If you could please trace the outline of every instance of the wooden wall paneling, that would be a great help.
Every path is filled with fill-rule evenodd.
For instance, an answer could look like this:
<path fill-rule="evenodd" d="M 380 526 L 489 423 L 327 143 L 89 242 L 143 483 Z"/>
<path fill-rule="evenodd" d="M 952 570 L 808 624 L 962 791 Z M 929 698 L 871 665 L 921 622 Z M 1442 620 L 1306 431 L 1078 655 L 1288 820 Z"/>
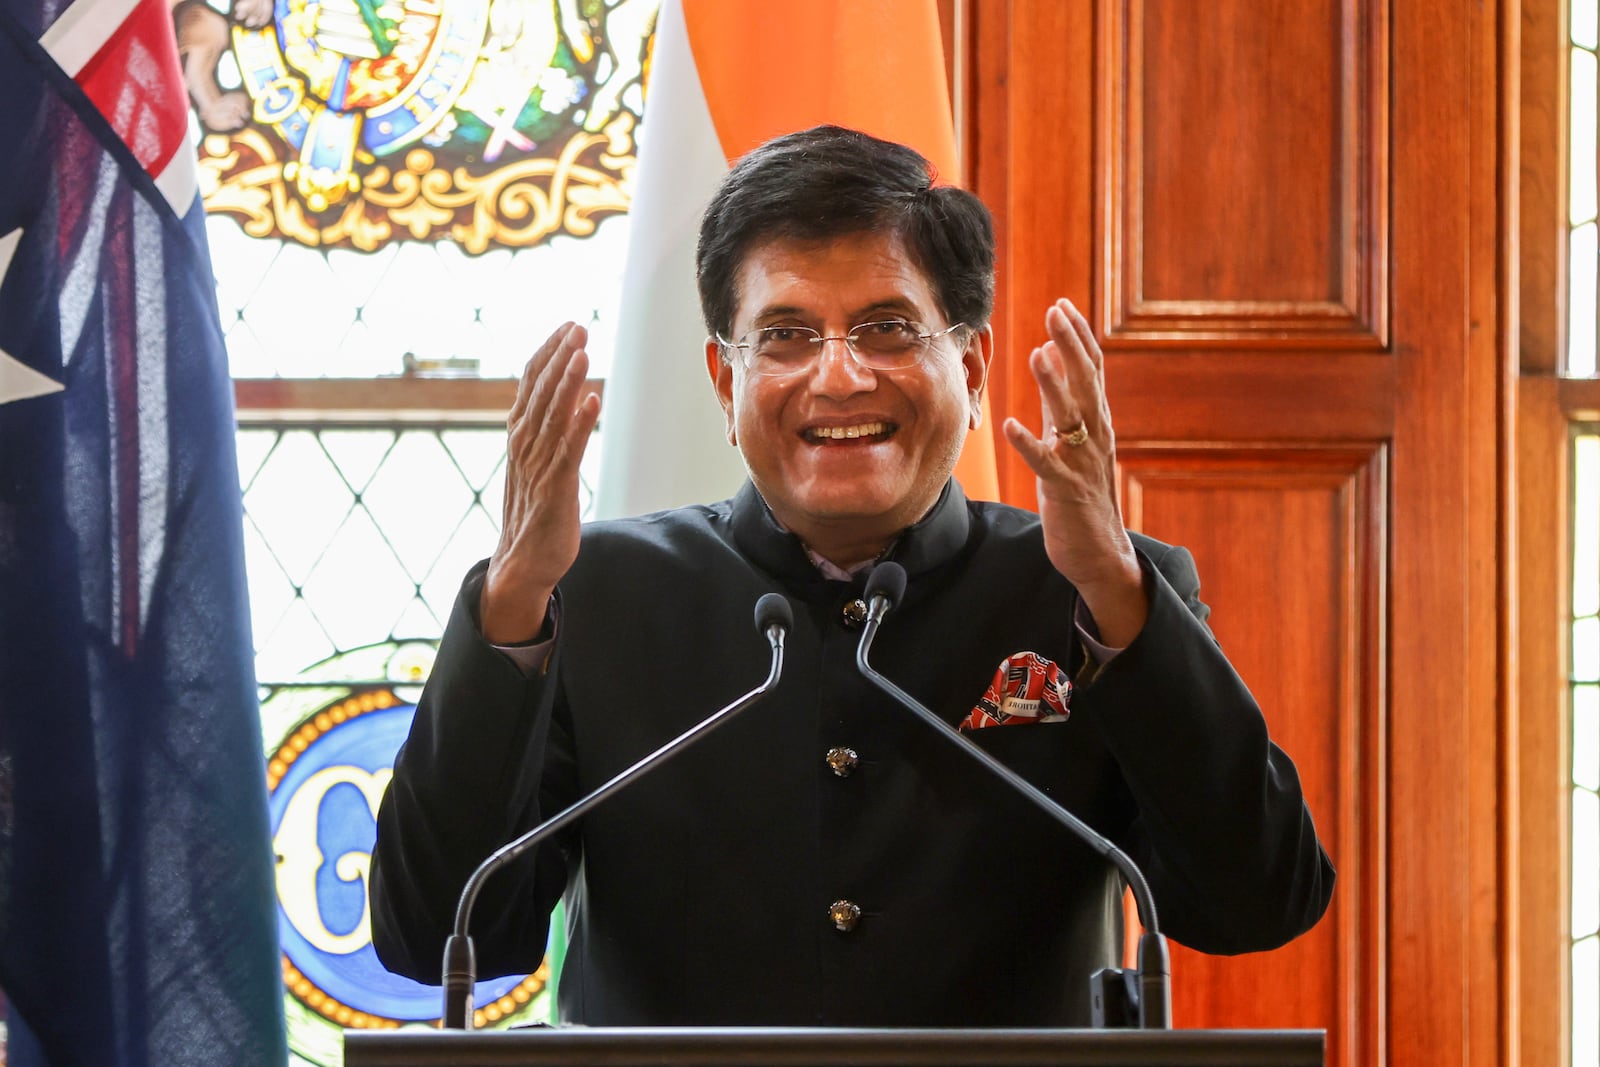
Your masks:
<path fill-rule="evenodd" d="M 1504 918 L 1498 867 L 1501 836 L 1498 678 L 1506 666 L 1498 625 L 1501 491 L 1497 453 L 1505 430 L 1499 291 L 1501 278 L 1495 5 L 1462 5 L 1453 0 L 1396 0 L 1392 24 L 1393 114 L 1393 327 L 1397 376 L 1394 439 L 1390 624 L 1390 840 L 1388 997 L 1391 1026 L 1388 1053 L 1393 1064 L 1494 1064 L 1502 1054 L 1500 935 Z"/>
<path fill-rule="evenodd" d="M 1478 1058 L 1479 1063 L 1517 1063 L 1520 916 L 1518 910 L 1515 830 L 1517 814 L 1517 641 L 1518 637 L 1515 484 L 1519 425 L 1517 379 L 1519 270 L 1518 189 L 1520 62 L 1519 2 L 1496 3 L 1488 30 L 1477 37 L 1475 84 L 1493 83 L 1495 92 L 1475 97 L 1479 121 L 1494 123 L 1494 138 L 1476 138 L 1476 166 L 1493 165 L 1496 177 L 1493 223 L 1488 229 L 1487 249 L 1495 266 L 1474 275 L 1490 292 L 1474 298 L 1472 306 L 1493 309 L 1492 338 L 1488 346 L 1498 431 L 1491 451 L 1495 468 L 1493 531 L 1495 597 L 1492 623 L 1496 640 L 1496 661 L 1492 668 L 1495 713 L 1491 738 L 1496 763 L 1491 804 L 1478 804 L 1477 817 L 1492 820 L 1494 853 L 1490 869 L 1474 877 L 1478 884 L 1491 886 L 1490 906 L 1496 915 L 1492 943 L 1480 938 L 1475 968 L 1495 974 L 1496 1012 L 1477 1033 L 1495 1038 L 1493 1059 Z"/>
<path fill-rule="evenodd" d="M 1230 441 L 1206 447 L 1137 445 L 1123 451 L 1120 470 L 1130 525 L 1165 540 L 1183 543 L 1196 557 L 1216 636 L 1264 709 L 1274 741 L 1296 758 L 1306 796 L 1340 879 L 1330 912 L 1312 932 L 1281 950 L 1238 957 L 1211 957 L 1174 946 L 1174 1017 L 1178 1026 L 1311 1027 L 1329 1031 L 1327 1064 L 1354 1067 L 1381 1062 L 1382 895 L 1386 857 L 1384 832 L 1382 654 L 1387 454 L 1382 443 L 1270 448 Z"/>
<path fill-rule="evenodd" d="M 1516 936 L 1514 986 L 1507 1025 L 1515 1036 L 1510 1063 L 1566 1067 L 1570 1026 L 1570 869 L 1567 854 L 1570 810 L 1569 695 L 1566 687 L 1569 599 L 1568 431 L 1556 375 L 1566 346 L 1568 209 L 1566 201 L 1569 43 L 1565 5 L 1559 0 L 1523 0 L 1516 11 L 1520 19 L 1517 116 L 1518 360 L 1520 365 L 1514 478 L 1516 600 L 1512 616 L 1516 622 L 1514 724 L 1509 750 L 1515 754 L 1509 891 Z"/>
<path fill-rule="evenodd" d="M 1360 0 L 1299 0 L 1293 4 L 1224 0 L 1202 4 L 1122 0 L 1103 5 L 1099 126 L 1103 189 L 1099 219 L 1103 266 L 1096 308 L 1107 346 L 1247 346 L 1257 337 L 1269 348 L 1382 349 L 1387 341 L 1387 50 L 1385 4 Z"/>
<path fill-rule="evenodd" d="M 1515 5 L 1467 5 L 1451 0 L 1234 0 L 1198 6 L 1170 0 L 1001 0 L 977 6 L 973 82 L 974 187 L 997 211 L 1003 252 L 997 411 L 1037 423 L 1037 402 L 1021 358 L 1039 335 L 1038 314 L 1056 294 L 1093 299 L 1091 319 L 1107 348 L 1107 381 L 1122 460 L 1132 470 L 1162 449 L 1206 450 L 1207 464 L 1243 463 L 1262 497 L 1304 526 L 1303 489 L 1284 477 L 1282 449 L 1385 457 L 1362 473 L 1373 494 L 1363 538 L 1385 544 L 1386 562 L 1369 566 L 1363 699 L 1385 728 L 1361 739 L 1369 777 L 1356 822 L 1388 843 L 1340 881 L 1338 908 L 1371 918 L 1351 931 L 1341 910 L 1331 931 L 1289 951 L 1334 952 L 1339 974 L 1326 1012 L 1344 1062 L 1405 1065 L 1491 1063 L 1507 1055 L 1516 928 L 1509 922 L 1509 728 L 1505 679 L 1511 657 L 1507 437 L 1515 431 L 1507 377 L 1514 325 L 1508 104 L 1515 96 L 1506 36 Z M 1264 537 L 1237 496 L 1199 518 L 1174 507 L 1170 537 L 1207 544 L 1210 589 L 1229 599 L 1229 647 L 1270 648 L 1278 609 L 1246 572 Z M 1229 1024 L 1258 1010 L 1246 997 L 1186 1002 L 1186 1025 Z M 1310 780 L 1321 781 L 1349 755 L 1302 723 L 1310 750 L 1291 752 Z M 1285 158 L 1262 159 L 1227 138 L 1284 138 L 1290 113 L 1304 125 Z M 1303 990 L 1288 975 L 1279 997 L 1298 1012 L 1320 993 L 1323 972 L 1308 966 Z M 1323 680 L 1286 681 L 1287 706 L 1315 706 Z M 1032 503 L 1031 476 L 1001 470 L 1007 499 Z M 1307 618 L 1300 639 L 1326 649 L 1333 623 Z M 1342 814 L 1318 812 L 1345 851 L 1353 831 Z M 1154 518 L 1141 470 L 1129 513 Z M 1224 130 L 1212 148 L 1196 127 Z"/>
<path fill-rule="evenodd" d="M 1568 472 L 1569 430 L 1558 400 L 1557 382 L 1549 376 L 1526 376 L 1519 384 L 1516 515 L 1518 523 L 1516 706 L 1513 889 L 1517 921 L 1515 1001 L 1511 1004 L 1515 1041 L 1511 1061 L 1534 1067 L 1566 1067 L 1570 1026 L 1570 863 L 1567 855 L 1570 830 L 1570 707 L 1568 686 L 1571 557 Z"/>
<path fill-rule="evenodd" d="M 1037 431 L 1042 420 L 1037 390 L 1026 364 L 1030 350 L 1045 339 L 1043 321 L 1046 308 L 1062 295 L 1087 309 L 1092 241 L 1089 161 L 1093 153 L 1092 124 L 1094 11 L 1085 0 L 987 0 L 974 6 L 969 143 L 971 186 L 995 212 L 999 258 L 995 325 L 996 354 L 990 377 L 992 413 L 997 422 L 1012 414 Z M 1036 504 L 1033 474 L 1003 439 L 996 448 L 1002 499 L 1028 508 Z"/>

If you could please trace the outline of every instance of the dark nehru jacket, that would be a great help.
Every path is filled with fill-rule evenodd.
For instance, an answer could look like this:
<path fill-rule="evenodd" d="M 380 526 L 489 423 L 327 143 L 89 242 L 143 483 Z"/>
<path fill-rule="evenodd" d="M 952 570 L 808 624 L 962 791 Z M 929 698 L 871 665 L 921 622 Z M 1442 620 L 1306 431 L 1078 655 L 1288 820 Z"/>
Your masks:
<path fill-rule="evenodd" d="M 853 663 L 859 632 L 848 608 L 865 583 L 825 579 L 748 483 L 733 500 L 585 527 L 578 561 L 559 585 L 559 629 L 544 672 L 531 680 L 480 636 L 475 617 L 483 564 L 468 576 L 381 811 L 372 868 L 373 940 L 387 967 L 434 984 L 461 885 L 491 849 L 550 815 L 761 681 L 770 653 L 751 621 L 755 600 L 776 589 L 796 608 L 784 675 L 775 693 L 679 759 L 594 811 L 560 846 L 494 876 L 479 899 L 472 926 L 482 976 L 532 970 L 545 950 L 549 908 L 566 893 L 570 940 L 559 996 L 563 1020 L 598 1025 L 1058 1026 L 1087 1022 L 1087 976 L 1119 959 L 1121 882 L 1104 861 L 859 677 Z M 910 582 L 875 643 L 874 665 L 953 724 L 967 718 L 1008 655 L 1034 651 L 1077 678 L 1066 721 L 992 726 L 972 732 L 978 743 L 1121 845 L 1148 874 L 1165 933 L 1203 952 L 1234 953 L 1276 947 L 1307 929 L 1324 913 L 1334 882 L 1290 759 L 1270 742 L 1261 712 L 1207 630 L 1189 553 L 1134 534 L 1152 607 L 1141 635 L 1095 676 L 1073 621 L 1077 595 L 1046 558 L 1037 514 L 967 499 L 952 480 L 935 509 L 892 547 Z M 858 906 L 859 918 L 842 931 L 829 910 L 837 901 Z"/>

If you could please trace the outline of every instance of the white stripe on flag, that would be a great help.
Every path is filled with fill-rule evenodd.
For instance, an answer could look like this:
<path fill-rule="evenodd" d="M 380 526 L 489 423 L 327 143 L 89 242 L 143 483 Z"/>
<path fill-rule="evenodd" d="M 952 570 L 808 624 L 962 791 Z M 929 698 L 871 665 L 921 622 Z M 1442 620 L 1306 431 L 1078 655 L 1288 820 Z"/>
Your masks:
<path fill-rule="evenodd" d="M 119 175 L 118 165 L 102 153 L 95 162 L 98 169 L 94 199 L 84 214 L 86 221 L 83 237 L 72 251 L 66 279 L 61 288 L 59 303 L 59 322 L 61 341 L 61 356 L 64 366 L 71 363 L 91 309 L 98 294 L 100 262 L 103 251 L 108 213 Z"/>
<path fill-rule="evenodd" d="M 175 213 L 181 218 L 193 207 L 198 190 L 198 168 L 193 139 L 187 135 L 161 173 L 155 177 L 155 183 Z"/>
<path fill-rule="evenodd" d="M 147 624 L 155 581 L 166 552 L 170 457 L 167 374 L 169 348 L 164 241 L 164 227 L 153 207 L 140 198 L 133 203 L 134 275 L 136 290 L 136 384 L 138 403 L 139 546 L 138 551 L 139 593 L 138 618 L 141 632 Z"/>
<path fill-rule="evenodd" d="M 56 20 L 40 39 L 40 43 L 68 75 L 75 78 L 82 69 L 116 33 L 141 0 L 76 0 Z"/>
<path fill-rule="evenodd" d="M 704 368 L 703 345 L 706 334 L 695 284 L 694 255 L 702 209 L 728 170 L 692 56 L 683 15 L 676 0 L 665 0 L 659 18 L 650 98 L 642 130 L 637 187 L 631 210 L 629 247 L 621 298 L 614 365 L 606 387 L 602 462 L 596 502 L 597 518 L 619 517 L 731 496 L 746 474 L 739 453 L 727 443 L 722 412 Z"/>

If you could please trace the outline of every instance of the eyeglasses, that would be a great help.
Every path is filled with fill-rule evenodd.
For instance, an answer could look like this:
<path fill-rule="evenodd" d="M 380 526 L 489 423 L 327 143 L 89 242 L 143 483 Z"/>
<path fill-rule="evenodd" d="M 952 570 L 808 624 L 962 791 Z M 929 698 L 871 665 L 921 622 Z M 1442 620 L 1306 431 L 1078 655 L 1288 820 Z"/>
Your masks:
<path fill-rule="evenodd" d="M 796 326 L 773 326 L 752 330 L 733 342 L 717 336 L 718 342 L 726 348 L 738 352 L 746 370 L 758 375 L 784 375 L 805 369 L 828 341 L 844 340 L 857 362 L 872 370 L 904 369 L 917 363 L 934 341 L 964 327 L 964 322 L 933 332 L 923 332 L 918 324 L 905 320 L 893 319 L 858 324 L 842 336 L 826 336 L 811 328 Z"/>

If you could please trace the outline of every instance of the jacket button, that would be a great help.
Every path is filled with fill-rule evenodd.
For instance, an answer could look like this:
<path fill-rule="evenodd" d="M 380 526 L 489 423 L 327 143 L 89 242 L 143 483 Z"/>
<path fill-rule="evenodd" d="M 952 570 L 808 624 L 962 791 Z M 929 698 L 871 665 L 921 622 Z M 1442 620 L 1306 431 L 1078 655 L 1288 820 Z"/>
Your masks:
<path fill-rule="evenodd" d="M 867 618 L 868 612 L 868 606 L 864 600 L 857 598 L 845 603 L 842 610 L 842 621 L 845 627 L 853 630 L 861 627 Z"/>
<path fill-rule="evenodd" d="M 834 747 L 829 749 L 825 755 L 825 761 L 835 775 L 842 778 L 850 776 L 860 760 L 858 755 L 853 749 L 846 747 Z"/>
<path fill-rule="evenodd" d="M 853 930 L 858 924 L 862 912 L 858 905 L 848 900 L 840 899 L 829 906 L 829 917 L 838 931 L 847 933 Z"/>

